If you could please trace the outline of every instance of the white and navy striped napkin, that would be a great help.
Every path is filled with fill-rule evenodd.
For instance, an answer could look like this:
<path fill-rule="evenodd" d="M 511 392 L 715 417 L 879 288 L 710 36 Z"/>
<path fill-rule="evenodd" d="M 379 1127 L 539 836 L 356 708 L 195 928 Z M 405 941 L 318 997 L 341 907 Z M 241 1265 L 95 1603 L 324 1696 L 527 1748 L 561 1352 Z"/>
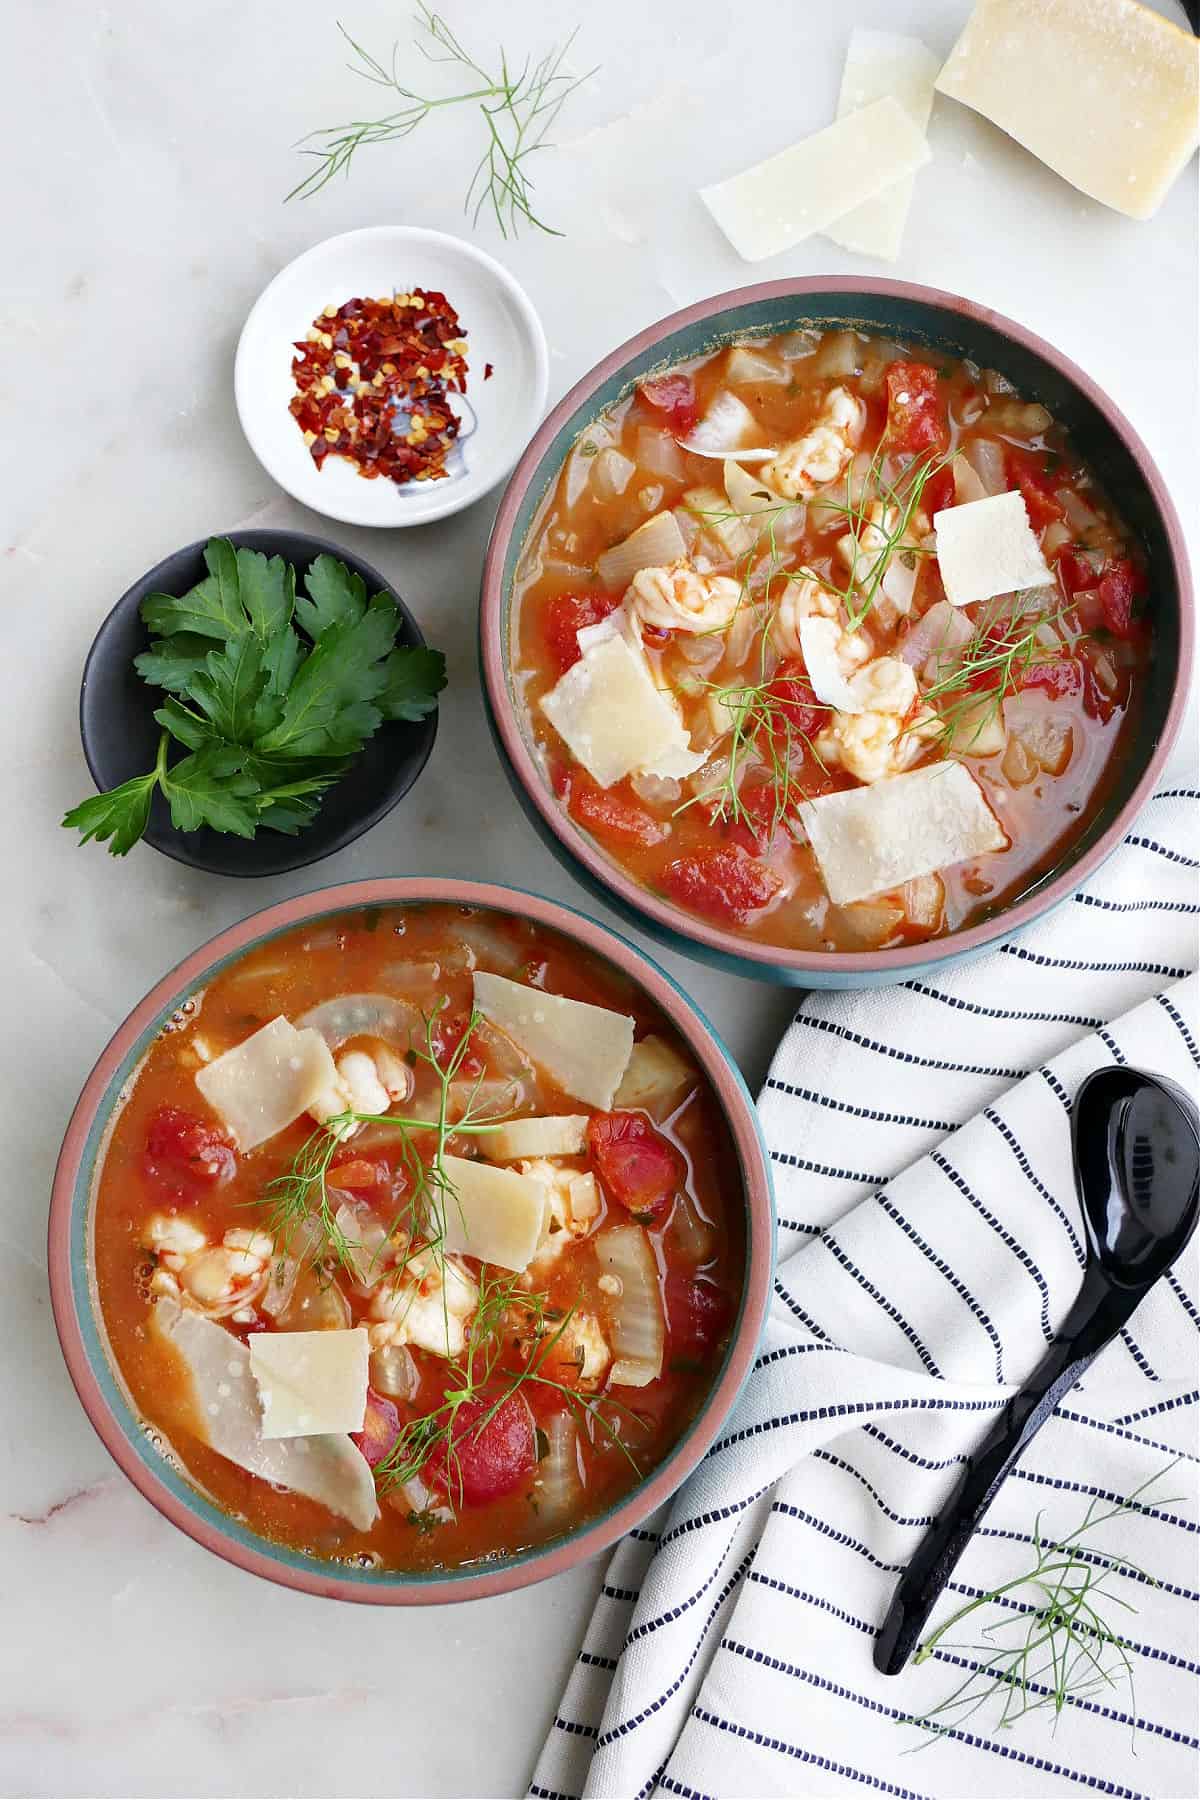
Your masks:
<path fill-rule="evenodd" d="M 929 1744 L 905 1719 L 938 1705 L 979 1660 L 972 1649 L 949 1650 L 891 1680 L 875 1673 L 871 1646 L 897 1579 L 997 1406 L 1038 1360 L 1077 1292 L 1084 1255 L 1068 1147 L 1071 1095 L 1090 1069 L 1127 1060 L 1196 1088 L 1197 789 L 1188 775 L 1165 780 L 1122 848 L 1083 891 L 1029 934 L 980 962 L 882 992 L 806 998 L 777 1053 L 759 1105 L 778 1185 L 781 1259 L 771 1323 L 747 1389 L 719 1439 L 655 1531 L 638 1531 L 619 1545 L 530 1792 L 541 1800 L 580 1796 L 810 1796 L 869 1791 L 906 1797 L 1109 1795 L 1167 1800 L 1200 1792 L 1197 1732 L 1198 1261 L 1196 1244 L 1050 1420 L 969 1547 L 932 1622 L 1028 1567 L 1036 1517 L 1050 1540 L 1075 1528 L 1090 1503 L 1120 1500 L 1181 1455 L 1155 1498 L 1093 1540 L 1095 1567 L 1117 1549 L 1147 1573 L 1113 1584 L 1139 1610 L 1125 1615 L 1134 1685 L 1097 1690 L 998 1733 L 993 1705 Z"/>

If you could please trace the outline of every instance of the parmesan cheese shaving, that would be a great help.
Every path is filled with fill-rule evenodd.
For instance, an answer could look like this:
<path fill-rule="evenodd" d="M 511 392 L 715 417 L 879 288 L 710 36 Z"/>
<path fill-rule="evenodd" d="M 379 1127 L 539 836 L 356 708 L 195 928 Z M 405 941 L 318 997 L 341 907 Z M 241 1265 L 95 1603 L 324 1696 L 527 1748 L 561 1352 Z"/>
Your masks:
<path fill-rule="evenodd" d="M 739 255 L 751 263 L 778 254 L 827 227 L 893 183 L 915 173 L 931 157 L 925 138 L 898 100 L 889 95 L 854 112 L 760 164 L 724 182 L 701 190 L 702 200 Z"/>
<path fill-rule="evenodd" d="M 645 660 L 617 630 L 588 644 L 582 656 L 540 701 L 542 710 L 572 753 L 601 786 L 607 787 L 634 771 L 680 777 L 700 768 L 705 760 L 704 753 L 691 751 L 689 736 L 671 699 L 655 686 Z"/>
<path fill-rule="evenodd" d="M 929 119 L 940 62 L 917 38 L 882 31 L 854 29 L 849 42 L 838 101 L 837 118 L 844 118 L 889 95 L 899 102 L 917 129 L 924 134 Z M 825 234 L 835 243 L 852 252 L 894 262 L 899 254 L 914 187 L 913 175 L 892 182 L 884 190 L 835 221 Z"/>
<path fill-rule="evenodd" d="M 934 518 L 937 561 L 946 596 L 953 606 L 963 606 L 1016 590 L 1040 587 L 1054 582 L 1031 524 L 1021 492 L 1013 490 L 939 511 Z"/>
<path fill-rule="evenodd" d="M 196 1085 L 242 1151 L 251 1150 L 291 1124 L 314 1103 L 323 1092 L 337 1086 L 338 1074 L 326 1041 L 314 1027 L 298 1030 L 282 1015 L 201 1069 L 196 1076 Z"/>
<path fill-rule="evenodd" d="M 442 1165 L 453 1192 L 446 1197 L 443 1250 L 452 1254 L 465 1254 L 518 1273 L 525 1269 L 533 1257 L 542 1234 L 546 1203 L 543 1185 L 522 1173 L 447 1154 L 442 1157 Z"/>
<path fill-rule="evenodd" d="M 633 1046 L 633 1018 L 598 1006 L 547 993 L 481 970 L 474 973 L 474 1004 L 488 1020 L 507 1035 L 569 1095 L 599 1109 L 609 1109 L 628 1064 Z"/>
<path fill-rule="evenodd" d="M 1008 839 L 971 774 L 959 762 L 941 761 L 864 786 L 803 801 L 799 810 L 829 896 L 838 905 L 848 905 L 984 853 L 1007 847 Z"/>
<path fill-rule="evenodd" d="M 263 1414 L 262 1435 L 265 1440 L 306 1437 L 328 1433 L 362 1431 L 367 1399 L 369 1344 L 367 1330 L 363 1329 L 263 1332 L 252 1335 L 248 1345 L 251 1372 L 257 1385 Z"/>

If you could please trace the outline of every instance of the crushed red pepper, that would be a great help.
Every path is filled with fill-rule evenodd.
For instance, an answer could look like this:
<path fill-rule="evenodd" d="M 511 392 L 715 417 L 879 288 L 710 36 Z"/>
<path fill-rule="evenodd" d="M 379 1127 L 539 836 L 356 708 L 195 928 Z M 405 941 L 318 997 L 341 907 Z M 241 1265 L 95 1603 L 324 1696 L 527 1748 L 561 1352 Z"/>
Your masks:
<path fill-rule="evenodd" d="M 466 337 L 455 310 L 442 292 L 417 288 L 384 299 L 352 298 L 339 307 L 327 305 L 310 326 L 304 342 L 296 342 L 292 370 L 297 392 L 288 405 L 319 468 L 330 454 L 347 459 L 366 478 L 386 477 L 399 484 L 446 478 L 446 458 L 458 435 L 459 423 L 448 402 L 450 392 L 465 393 L 467 384 Z"/>

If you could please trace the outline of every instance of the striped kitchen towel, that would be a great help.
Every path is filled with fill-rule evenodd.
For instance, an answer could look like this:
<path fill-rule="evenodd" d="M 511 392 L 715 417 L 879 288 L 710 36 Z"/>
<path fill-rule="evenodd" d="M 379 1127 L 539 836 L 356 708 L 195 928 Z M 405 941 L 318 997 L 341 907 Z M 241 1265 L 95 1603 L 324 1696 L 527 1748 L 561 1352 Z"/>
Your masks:
<path fill-rule="evenodd" d="M 1054 1542 L 1180 1459 L 1137 1508 L 1088 1537 L 1085 1557 L 1098 1576 L 1117 1551 L 1145 1573 L 1114 1578 L 1132 1680 L 1080 1689 L 1058 1717 L 1042 1709 L 999 1731 L 995 1699 L 930 1742 L 906 1720 L 936 1707 L 981 1662 L 982 1622 L 1031 1614 L 1028 1589 L 974 1617 L 926 1662 L 891 1680 L 875 1673 L 871 1645 L 897 1579 L 1003 1398 L 1035 1365 L 1077 1292 L 1084 1254 L 1068 1144 L 1071 1097 L 1087 1071 L 1113 1062 L 1144 1066 L 1196 1089 L 1197 790 L 1186 778 L 1164 781 L 1123 846 L 1083 891 L 1025 936 L 981 961 L 881 992 L 806 998 L 777 1052 L 759 1106 L 778 1186 L 781 1258 L 771 1323 L 746 1391 L 717 1442 L 654 1530 L 637 1531 L 619 1545 L 530 1792 L 536 1796 L 746 1796 L 878 1793 L 909 1797 L 1105 1795 L 1171 1797 L 1200 1793 L 1197 1735 L 1198 1262 L 1196 1244 L 1052 1417 L 969 1547 L 931 1623 L 1029 1567 L 1035 1530 Z"/>

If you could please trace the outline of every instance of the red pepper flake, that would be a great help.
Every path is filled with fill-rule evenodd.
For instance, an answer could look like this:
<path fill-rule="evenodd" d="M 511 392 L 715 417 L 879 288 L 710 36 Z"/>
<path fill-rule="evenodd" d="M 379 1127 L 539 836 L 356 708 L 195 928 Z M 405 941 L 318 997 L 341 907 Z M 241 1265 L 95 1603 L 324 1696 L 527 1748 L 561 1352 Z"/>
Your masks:
<path fill-rule="evenodd" d="M 329 454 L 347 459 L 366 479 L 387 478 L 399 484 L 446 478 L 446 457 L 453 448 L 460 426 L 447 397 L 467 391 L 466 334 L 443 292 L 418 288 L 386 299 L 352 298 L 340 306 L 327 305 L 313 321 L 291 364 L 297 392 L 288 404 L 318 469 Z"/>
<path fill-rule="evenodd" d="M 493 365 L 489 362 L 485 364 L 483 378 L 485 381 L 492 378 L 494 371 Z"/>

